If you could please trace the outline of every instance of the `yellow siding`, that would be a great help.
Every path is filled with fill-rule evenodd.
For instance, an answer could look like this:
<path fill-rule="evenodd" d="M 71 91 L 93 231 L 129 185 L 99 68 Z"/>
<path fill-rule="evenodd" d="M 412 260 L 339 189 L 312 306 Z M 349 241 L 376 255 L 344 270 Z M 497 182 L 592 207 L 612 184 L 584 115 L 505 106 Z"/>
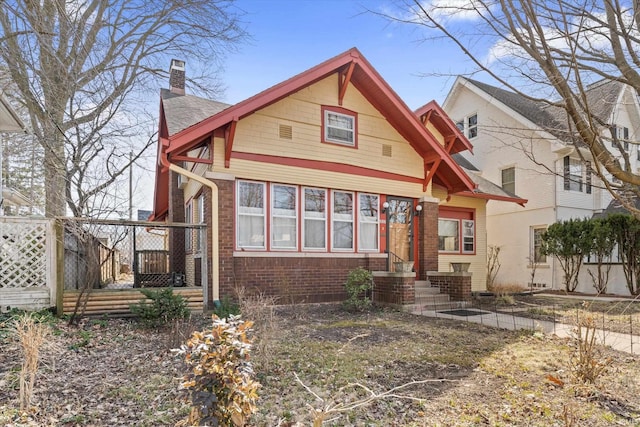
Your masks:
<path fill-rule="evenodd" d="M 333 75 L 328 78 L 294 94 L 239 121 L 237 127 L 233 147 L 234 151 L 340 163 L 417 177 L 424 176 L 422 159 L 375 108 L 371 106 L 361 93 L 352 86 L 347 89 L 342 108 L 358 113 L 358 149 L 338 145 L 321 143 L 321 105 L 338 106 L 337 97 L 337 75 Z M 280 124 L 292 126 L 293 140 L 279 138 L 278 128 Z M 383 145 L 392 145 L 392 157 L 382 156 Z"/>
<path fill-rule="evenodd" d="M 442 134 L 437 130 L 433 124 L 429 122 L 430 123 L 427 123 L 426 127 L 436 138 L 441 145 L 444 146 L 445 144 L 444 138 Z"/>
<path fill-rule="evenodd" d="M 445 272 L 452 271 L 451 263 L 456 262 L 466 262 L 471 263 L 469 270 L 472 274 L 472 291 L 482 291 L 486 290 L 486 268 L 487 246 L 486 219 L 486 201 L 482 199 L 471 198 L 467 197 L 453 196 L 449 202 L 446 201 L 446 192 L 440 189 L 434 189 L 434 197 L 441 199 L 440 206 L 455 207 L 459 207 L 475 209 L 476 213 L 475 219 L 476 235 L 476 255 L 448 254 L 439 253 L 439 271 Z"/>

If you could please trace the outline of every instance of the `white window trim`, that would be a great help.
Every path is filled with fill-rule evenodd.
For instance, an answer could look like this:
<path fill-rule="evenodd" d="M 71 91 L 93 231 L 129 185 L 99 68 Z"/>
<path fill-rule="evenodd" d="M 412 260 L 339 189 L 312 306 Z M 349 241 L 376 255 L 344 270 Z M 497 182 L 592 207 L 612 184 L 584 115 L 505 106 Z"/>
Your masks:
<path fill-rule="evenodd" d="M 328 108 L 324 110 L 324 140 L 332 143 L 352 147 L 356 147 L 356 116 L 335 111 Z M 352 124 L 351 129 L 347 128 L 338 127 L 329 125 L 329 115 L 331 114 L 347 118 L 351 120 Z M 342 130 L 346 130 L 351 132 L 352 137 L 350 142 L 338 139 L 330 138 L 328 130 L 329 128 L 333 128 Z"/>
<path fill-rule="evenodd" d="M 371 193 L 356 193 L 357 199 L 357 204 L 356 208 L 357 212 L 358 227 L 357 232 L 358 239 L 357 246 L 357 252 L 371 252 L 375 253 L 380 251 L 380 195 Z M 378 214 L 375 221 L 370 220 L 362 215 L 360 207 L 360 196 L 373 196 L 377 198 L 378 202 Z M 376 224 L 376 241 L 377 247 L 372 249 L 364 249 L 360 247 L 360 237 L 362 236 L 362 232 L 361 228 L 363 223 L 370 224 Z"/>
<path fill-rule="evenodd" d="M 456 250 L 440 250 L 439 247 L 439 243 L 438 246 L 438 251 L 439 253 L 450 254 L 460 254 L 461 252 L 461 246 L 462 242 L 460 241 L 461 229 L 460 230 L 461 224 L 461 220 L 456 218 L 452 218 L 440 217 L 439 216 L 438 221 L 448 221 L 457 222 L 458 224 L 458 249 Z M 438 231 L 438 238 L 440 237 L 439 230 Z"/>
<path fill-rule="evenodd" d="M 476 221 L 471 219 L 460 219 L 460 232 L 461 236 L 460 247 L 460 252 L 465 255 L 472 254 L 476 253 Z M 465 236 L 464 232 L 465 228 L 465 222 L 471 222 L 473 225 L 473 236 Z M 471 252 L 464 249 L 465 243 L 465 238 L 471 238 L 473 246 Z"/>
<path fill-rule="evenodd" d="M 355 225 L 356 217 L 355 213 L 356 203 L 355 199 L 356 197 L 356 192 L 337 190 L 331 190 L 331 212 L 331 237 L 331 250 L 334 252 L 355 252 L 356 248 L 356 239 L 357 237 L 355 232 L 356 228 L 356 223 Z M 335 201 L 335 193 L 340 193 L 351 194 L 352 196 L 351 221 L 343 220 L 337 220 L 335 217 L 334 207 Z M 335 228 L 334 224 L 337 222 L 352 223 L 352 234 L 351 238 L 352 246 L 351 248 L 334 248 L 334 238 Z"/>
<path fill-rule="evenodd" d="M 271 194 L 270 211 L 270 249 L 274 251 L 290 251 L 294 250 L 297 251 L 299 246 L 299 228 L 298 217 L 299 207 L 298 198 L 299 200 L 298 191 L 299 186 L 284 184 L 272 183 L 270 187 Z M 274 218 L 286 218 L 295 220 L 295 227 L 294 231 L 295 235 L 295 246 L 275 246 L 273 233 L 274 227 Z M 288 187 L 295 190 L 294 216 L 277 215 L 274 213 L 275 209 L 274 205 L 275 201 L 274 193 L 275 194 L 274 187 Z"/>
<path fill-rule="evenodd" d="M 194 247 L 193 228 L 185 228 L 185 252 L 190 253 L 194 252 Z M 189 223 L 189 224 L 193 223 L 193 207 L 192 203 L 193 199 L 190 199 L 185 206 L 185 223 Z"/>
<path fill-rule="evenodd" d="M 466 131 L 466 135 L 468 139 L 473 139 L 477 137 L 479 133 L 478 124 L 478 116 L 477 112 L 467 116 L 465 119 Z M 476 122 L 472 127 L 470 123 L 470 118 L 475 116 L 476 120 Z M 471 133 L 471 129 L 475 129 L 475 136 L 471 136 L 470 133 Z"/>
<path fill-rule="evenodd" d="M 308 187 L 301 187 L 301 210 L 302 224 L 301 246 L 303 251 L 316 252 L 327 252 L 327 239 L 328 215 L 328 210 L 330 206 L 328 198 L 330 196 L 328 191 L 326 188 Z M 323 191 L 325 195 L 325 208 L 323 220 L 324 222 L 324 247 L 320 248 L 310 247 L 306 247 L 304 243 L 306 241 L 305 237 L 306 231 L 306 220 L 308 219 L 316 221 L 321 221 L 317 218 L 308 218 L 305 216 L 306 210 L 305 211 L 306 201 L 306 189 Z"/>
<path fill-rule="evenodd" d="M 236 238 L 236 247 L 239 249 L 266 250 L 267 240 L 268 242 L 267 233 L 267 207 L 266 182 L 243 180 L 238 180 L 236 183 L 236 200 L 235 204 L 236 214 L 236 228 L 235 232 Z M 263 220 L 263 224 L 264 242 L 262 246 L 240 246 L 239 226 L 240 222 L 239 219 L 241 215 L 248 216 L 262 216 Z M 241 213 L 239 204 L 241 183 L 249 183 L 262 185 L 263 191 L 263 210 L 262 215 L 246 213 Z"/>
<path fill-rule="evenodd" d="M 194 242 L 198 242 L 197 248 L 194 244 L 193 251 L 197 256 L 201 256 L 203 244 L 205 244 L 206 239 L 205 232 L 206 228 L 194 228 Z M 202 194 L 196 198 L 196 210 L 198 214 L 196 218 L 194 211 L 194 216 L 197 220 L 198 224 L 205 224 L 204 213 L 204 197 Z M 196 239 L 195 234 L 198 234 Z M 195 223 L 197 221 L 192 221 Z"/>

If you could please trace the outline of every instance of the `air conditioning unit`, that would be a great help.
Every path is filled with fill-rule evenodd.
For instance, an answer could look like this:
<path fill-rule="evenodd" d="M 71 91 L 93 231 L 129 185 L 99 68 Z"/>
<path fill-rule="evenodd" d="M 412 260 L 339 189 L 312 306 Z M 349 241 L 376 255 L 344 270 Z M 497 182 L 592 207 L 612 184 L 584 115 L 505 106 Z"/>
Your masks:
<path fill-rule="evenodd" d="M 184 189 L 186 186 L 188 182 L 188 178 L 187 178 L 180 174 L 178 174 L 177 183 L 177 187 L 180 189 Z"/>

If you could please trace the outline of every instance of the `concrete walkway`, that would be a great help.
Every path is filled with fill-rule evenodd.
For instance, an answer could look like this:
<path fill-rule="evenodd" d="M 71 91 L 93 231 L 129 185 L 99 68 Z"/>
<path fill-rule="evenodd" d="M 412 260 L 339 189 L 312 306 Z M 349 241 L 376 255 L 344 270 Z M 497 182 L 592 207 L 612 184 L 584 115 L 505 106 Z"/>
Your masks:
<path fill-rule="evenodd" d="M 448 310 L 436 310 L 421 309 L 413 311 L 414 314 L 432 317 L 477 323 L 492 327 L 514 330 L 518 330 L 523 329 L 541 331 L 548 334 L 553 334 L 562 338 L 573 337 L 574 326 L 548 321 L 544 321 L 515 316 L 511 314 L 494 312 L 482 309 L 471 308 L 459 309 L 458 315 L 454 314 L 447 314 L 447 312 L 456 312 L 456 309 Z M 597 330 L 596 335 L 599 343 L 610 347 L 616 350 L 632 354 L 640 354 L 640 336 L 636 335 L 618 333 L 609 331 Z M 482 313 L 475 315 L 469 315 L 477 312 Z"/>

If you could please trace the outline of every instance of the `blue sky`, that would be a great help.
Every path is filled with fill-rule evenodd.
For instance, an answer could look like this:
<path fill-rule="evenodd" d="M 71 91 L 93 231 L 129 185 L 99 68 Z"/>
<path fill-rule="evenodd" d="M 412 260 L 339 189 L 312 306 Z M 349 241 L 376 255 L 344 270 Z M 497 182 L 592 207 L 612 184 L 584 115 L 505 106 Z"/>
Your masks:
<path fill-rule="evenodd" d="M 241 45 L 238 52 L 229 55 L 225 62 L 225 71 L 221 78 L 227 91 L 221 101 L 234 104 L 353 47 L 357 47 L 373 66 L 408 105 L 413 110 L 434 99 L 442 104 L 454 80 L 452 75 L 465 73 L 471 69 L 469 61 L 452 45 L 444 40 L 424 41 L 425 37 L 437 35 L 427 33 L 426 29 L 406 24 L 393 23 L 366 10 L 386 11 L 392 7 L 393 0 L 237 0 L 237 6 L 245 12 L 244 20 L 251 39 Z"/>

